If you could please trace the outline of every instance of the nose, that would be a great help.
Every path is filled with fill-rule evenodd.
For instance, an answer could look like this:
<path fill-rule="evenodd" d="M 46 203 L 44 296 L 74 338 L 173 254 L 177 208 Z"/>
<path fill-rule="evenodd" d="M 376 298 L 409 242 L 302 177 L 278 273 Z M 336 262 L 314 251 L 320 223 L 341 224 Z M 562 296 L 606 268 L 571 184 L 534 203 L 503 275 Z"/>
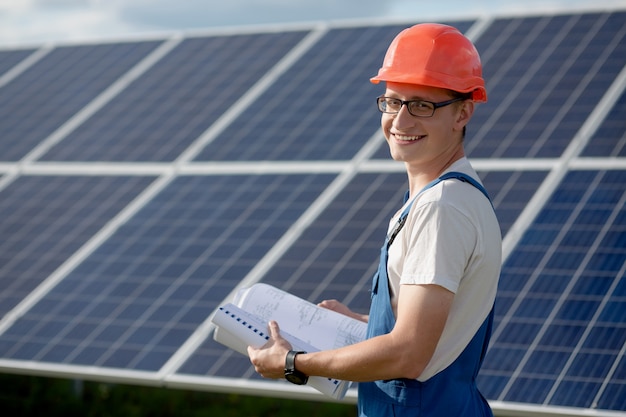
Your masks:
<path fill-rule="evenodd" d="M 409 127 L 414 125 L 415 121 L 415 117 L 409 113 L 407 105 L 403 104 L 397 114 L 394 115 L 393 123 L 393 127 L 399 130 L 403 130 Z"/>

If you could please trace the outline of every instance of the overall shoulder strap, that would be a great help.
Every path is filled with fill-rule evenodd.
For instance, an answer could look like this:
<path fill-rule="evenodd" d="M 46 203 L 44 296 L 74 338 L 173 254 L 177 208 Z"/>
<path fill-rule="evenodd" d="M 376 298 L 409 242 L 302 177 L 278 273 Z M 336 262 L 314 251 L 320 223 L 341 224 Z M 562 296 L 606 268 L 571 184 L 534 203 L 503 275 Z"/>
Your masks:
<path fill-rule="evenodd" d="M 472 185 L 483 193 L 487 199 L 491 202 L 491 200 L 486 190 L 480 183 L 470 176 L 464 173 L 460 172 L 456 172 L 452 171 L 444 174 L 438 178 L 439 181 L 453 178 L 461 181 L 466 182 Z"/>

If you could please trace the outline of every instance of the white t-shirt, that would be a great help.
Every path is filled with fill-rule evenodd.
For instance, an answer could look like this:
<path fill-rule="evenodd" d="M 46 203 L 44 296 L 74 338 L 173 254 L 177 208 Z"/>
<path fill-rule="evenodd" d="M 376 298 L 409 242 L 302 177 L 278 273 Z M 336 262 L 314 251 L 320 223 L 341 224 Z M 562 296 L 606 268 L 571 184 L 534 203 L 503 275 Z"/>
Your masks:
<path fill-rule="evenodd" d="M 489 200 L 475 187 L 470 184 L 453 179 L 443 181 L 420 194 L 413 203 L 404 226 L 389 249 L 388 270 L 392 306 L 395 312 L 400 285 L 433 284 L 441 286 L 456 294 L 444 330 L 431 360 L 418 380 L 424 381 L 446 368 L 460 355 L 489 314 L 494 303 L 501 266 L 501 233 L 498 222 Z M 478 176 L 465 157 L 454 163 L 446 172 L 455 171 L 462 172 L 479 181 Z M 401 210 L 390 220 L 390 231 L 395 225 Z"/>

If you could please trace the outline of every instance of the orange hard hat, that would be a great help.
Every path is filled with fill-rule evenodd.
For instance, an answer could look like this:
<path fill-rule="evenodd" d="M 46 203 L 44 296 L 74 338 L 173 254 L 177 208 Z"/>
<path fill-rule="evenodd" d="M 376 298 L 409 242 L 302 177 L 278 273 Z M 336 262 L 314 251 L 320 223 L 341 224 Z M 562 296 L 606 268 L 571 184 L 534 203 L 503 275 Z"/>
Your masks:
<path fill-rule="evenodd" d="M 377 76 L 370 78 L 371 82 L 376 84 L 383 81 L 423 85 L 447 89 L 463 93 L 472 93 L 472 99 L 476 102 L 487 102 L 487 94 L 482 76 L 482 68 L 479 55 L 472 42 L 457 29 L 447 25 L 431 23 L 423 23 L 408 28 L 399 33 L 392 42 L 389 47 Z"/>

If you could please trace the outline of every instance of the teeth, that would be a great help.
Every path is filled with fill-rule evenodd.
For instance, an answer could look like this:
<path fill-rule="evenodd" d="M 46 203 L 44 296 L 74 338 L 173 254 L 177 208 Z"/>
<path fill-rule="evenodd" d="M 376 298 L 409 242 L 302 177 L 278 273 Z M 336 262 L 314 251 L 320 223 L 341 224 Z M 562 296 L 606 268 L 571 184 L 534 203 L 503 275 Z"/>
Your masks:
<path fill-rule="evenodd" d="M 424 137 L 424 135 L 415 136 L 411 136 L 395 135 L 396 139 L 402 141 L 414 141 L 420 139 Z"/>

